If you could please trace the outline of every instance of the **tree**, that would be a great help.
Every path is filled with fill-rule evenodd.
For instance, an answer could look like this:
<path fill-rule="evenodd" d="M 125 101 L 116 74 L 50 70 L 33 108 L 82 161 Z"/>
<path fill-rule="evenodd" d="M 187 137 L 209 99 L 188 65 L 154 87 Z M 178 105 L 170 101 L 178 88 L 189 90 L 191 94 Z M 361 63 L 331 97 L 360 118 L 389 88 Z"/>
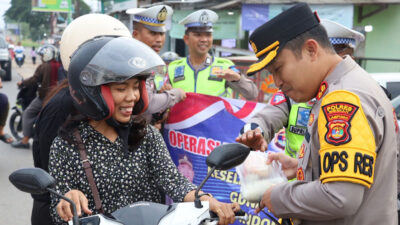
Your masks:
<path fill-rule="evenodd" d="M 27 4 L 28 1 L 24 0 L 11 0 L 11 7 L 6 11 L 5 15 L 7 21 L 14 21 L 18 23 L 27 23 L 29 26 L 29 37 L 34 40 L 38 40 L 41 38 L 41 34 L 45 33 L 49 33 L 50 27 L 51 12 L 40 12 L 32 11 L 31 1 Z M 74 10 L 79 12 L 80 16 L 91 12 L 90 7 L 82 0 L 75 0 L 71 3 L 75 3 L 75 5 L 79 6 L 79 10 Z M 78 5 L 74 2 L 77 1 Z"/>

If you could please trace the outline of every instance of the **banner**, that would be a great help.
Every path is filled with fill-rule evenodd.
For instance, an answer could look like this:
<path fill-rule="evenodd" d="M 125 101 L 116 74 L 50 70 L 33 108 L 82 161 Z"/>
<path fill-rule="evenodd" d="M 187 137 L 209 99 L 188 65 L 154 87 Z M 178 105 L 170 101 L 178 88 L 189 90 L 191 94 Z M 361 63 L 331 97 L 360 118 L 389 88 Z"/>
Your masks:
<path fill-rule="evenodd" d="M 170 110 L 169 117 L 164 130 L 164 139 L 170 152 L 171 156 L 179 171 L 195 184 L 199 185 L 206 176 L 208 171 L 208 168 L 205 161 L 207 156 L 215 147 L 225 143 L 234 143 L 241 129 L 248 119 L 265 107 L 265 104 L 255 102 L 204 95 L 191 93 L 187 93 L 187 97 L 184 101 L 177 104 Z M 249 203 L 241 197 L 240 190 L 240 180 L 234 168 L 228 171 L 215 171 L 211 176 L 202 189 L 204 192 L 211 193 L 214 197 L 223 202 L 238 202 L 242 210 L 248 213 L 249 219 L 247 222 L 241 221 L 236 221 L 235 224 L 274 224 L 269 218 L 263 215 L 254 215 L 254 210 L 257 204 L 253 203 Z"/>
<path fill-rule="evenodd" d="M 72 7 L 71 4 L 71 0 L 32 0 L 32 11 L 51 12 L 70 12 Z"/>
<path fill-rule="evenodd" d="M 252 31 L 254 30 L 263 24 L 268 21 L 269 9 L 269 5 L 267 4 L 242 4 L 242 30 L 247 30 Z"/>

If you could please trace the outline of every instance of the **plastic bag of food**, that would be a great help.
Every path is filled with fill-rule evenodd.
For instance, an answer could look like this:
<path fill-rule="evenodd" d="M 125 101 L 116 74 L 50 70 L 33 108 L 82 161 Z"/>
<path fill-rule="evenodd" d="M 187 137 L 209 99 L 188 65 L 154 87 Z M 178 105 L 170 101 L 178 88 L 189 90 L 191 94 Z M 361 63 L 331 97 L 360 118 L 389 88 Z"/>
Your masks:
<path fill-rule="evenodd" d="M 264 193 L 267 189 L 273 185 L 288 181 L 282 170 L 280 164 L 276 161 L 269 165 L 266 164 L 268 157 L 267 153 L 261 152 L 251 151 L 249 155 L 243 163 L 236 168 L 236 172 L 238 173 L 240 180 L 241 186 L 240 190 L 243 197 L 249 202 L 258 202 L 261 200 Z"/>

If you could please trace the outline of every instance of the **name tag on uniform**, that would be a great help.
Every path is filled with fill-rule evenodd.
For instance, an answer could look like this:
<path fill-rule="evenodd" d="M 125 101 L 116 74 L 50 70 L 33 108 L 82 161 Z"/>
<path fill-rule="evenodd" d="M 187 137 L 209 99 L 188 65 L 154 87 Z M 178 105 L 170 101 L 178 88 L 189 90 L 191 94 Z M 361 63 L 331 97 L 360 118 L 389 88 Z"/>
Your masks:
<path fill-rule="evenodd" d="M 184 64 L 183 66 L 179 66 L 175 68 L 174 76 L 174 80 L 173 81 L 175 82 L 180 81 L 185 79 L 184 74 Z"/>
<path fill-rule="evenodd" d="M 224 79 L 217 77 L 217 73 L 218 74 L 222 71 L 223 67 L 221 66 L 212 66 L 210 69 L 210 74 L 208 78 L 208 80 L 221 81 Z"/>

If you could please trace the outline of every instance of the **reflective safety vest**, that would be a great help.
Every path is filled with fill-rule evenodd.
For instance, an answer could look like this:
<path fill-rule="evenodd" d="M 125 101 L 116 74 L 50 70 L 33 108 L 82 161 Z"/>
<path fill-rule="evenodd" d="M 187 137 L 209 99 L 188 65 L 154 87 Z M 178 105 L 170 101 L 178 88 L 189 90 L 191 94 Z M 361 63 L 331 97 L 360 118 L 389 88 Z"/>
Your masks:
<path fill-rule="evenodd" d="M 171 84 L 173 88 L 181 88 L 186 92 L 190 92 L 210 95 L 215 96 L 228 97 L 232 97 L 232 90 L 226 87 L 226 80 L 216 76 L 217 72 L 223 69 L 227 69 L 231 66 L 234 65 L 232 61 L 223 58 L 213 57 L 211 65 L 205 67 L 201 69 L 197 72 L 193 69 L 188 61 L 188 58 L 184 58 L 174 61 L 169 64 L 168 71 L 169 79 Z"/>
<path fill-rule="evenodd" d="M 297 153 L 299 150 L 304 139 L 304 136 L 306 132 L 310 113 L 312 106 L 306 103 L 296 103 L 291 106 L 288 122 L 287 128 L 285 129 L 286 133 L 286 137 L 285 154 L 290 156 L 296 158 Z"/>
<path fill-rule="evenodd" d="M 156 90 L 159 91 L 163 85 L 164 83 L 164 77 L 160 75 L 155 75 L 154 80 Z"/>

